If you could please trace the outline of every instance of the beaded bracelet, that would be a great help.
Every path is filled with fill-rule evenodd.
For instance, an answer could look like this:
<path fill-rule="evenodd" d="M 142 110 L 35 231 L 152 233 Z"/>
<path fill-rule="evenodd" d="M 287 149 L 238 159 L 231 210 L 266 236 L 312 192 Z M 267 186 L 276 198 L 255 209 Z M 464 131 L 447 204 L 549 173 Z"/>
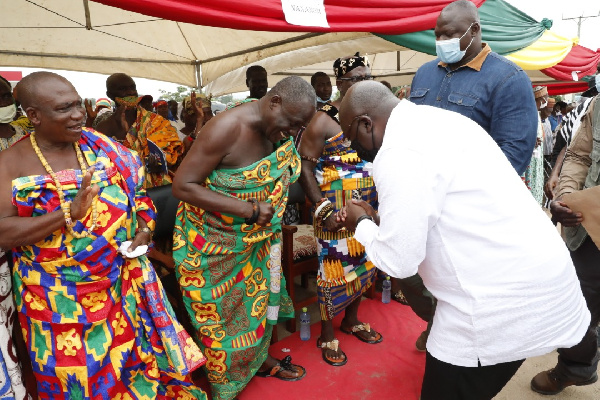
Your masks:
<path fill-rule="evenodd" d="M 317 164 L 319 160 L 316 158 L 304 155 L 300 155 L 302 161 L 303 160 L 314 162 L 316 164 Z"/>
<path fill-rule="evenodd" d="M 258 200 L 255 198 L 252 198 L 248 199 L 248 202 L 251 202 L 253 207 L 253 212 L 251 216 L 251 217 L 245 219 L 245 223 L 248 225 L 251 225 L 257 222 L 258 219 L 260 214 L 260 210 Z"/>

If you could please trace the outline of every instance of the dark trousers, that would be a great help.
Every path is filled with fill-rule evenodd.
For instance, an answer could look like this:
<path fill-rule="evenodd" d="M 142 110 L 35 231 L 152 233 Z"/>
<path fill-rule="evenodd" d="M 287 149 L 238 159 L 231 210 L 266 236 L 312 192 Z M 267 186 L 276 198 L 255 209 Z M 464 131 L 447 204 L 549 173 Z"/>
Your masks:
<path fill-rule="evenodd" d="M 578 249 L 571 252 L 571 255 L 584 297 L 591 314 L 591 321 L 587 331 L 580 343 L 570 348 L 564 349 L 558 349 L 559 356 L 556 371 L 569 379 L 578 380 L 586 380 L 591 378 L 597 371 L 599 358 L 596 328 L 600 319 L 600 252 L 589 236 Z"/>
<path fill-rule="evenodd" d="M 427 329 L 428 333 L 430 331 L 437 302 L 433 295 L 425 287 L 421 278 L 418 274 L 416 274 L 410 277 L 402 279 L 397 279 L 397 285 L 404 295 L 411 309 L 422 319 L 428 323 Z"/>
<path fill-rule="evenodd" d="M 521 360 L 488 366 L 468 367 L 457 366 L 440 361 L 427 352 L 424 378 L 422 386 L 421 400 L 489 400 L 496 396 L 517 371 L 525 360 Z"/>

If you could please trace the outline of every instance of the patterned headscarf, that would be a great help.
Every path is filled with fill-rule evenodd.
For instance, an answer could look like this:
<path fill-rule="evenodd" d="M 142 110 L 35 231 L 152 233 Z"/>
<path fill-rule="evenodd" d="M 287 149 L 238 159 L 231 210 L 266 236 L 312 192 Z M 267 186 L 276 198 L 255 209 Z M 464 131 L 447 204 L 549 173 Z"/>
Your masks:
<path fill-rule="evenodd" d="M 337 79 L 345 75 L 345 74 L 358 67 L 370 67 L 369 61 L 367 56 L 360 56 L 358 51 L 354 56 L 347 57 L 343 58 L 339 58 L 334 62 L 333 67 L 334 73 Z"/>
<path fill-rule="evenodd" d="M 97 107 L 95 108 L 102 107 L 112 108 L 112 104 L 110 100 L 106 98 L 99 98 L 99 100 L 98 98 L 95 105 Z"/>

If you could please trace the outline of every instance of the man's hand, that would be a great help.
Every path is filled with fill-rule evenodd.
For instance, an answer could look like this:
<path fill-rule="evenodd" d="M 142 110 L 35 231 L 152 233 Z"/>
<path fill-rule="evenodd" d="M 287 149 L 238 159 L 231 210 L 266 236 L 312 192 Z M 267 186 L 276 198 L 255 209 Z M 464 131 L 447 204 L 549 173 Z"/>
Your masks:
<path fill-rule="evenodd" d="M 120 129 L 121 136 L 125 136 L 129 130 L 130 127 L 127 121 L 125 113 L 126 109 L 126 107 L 122 106 L 120 106 L 116 109 L 114 117 L 119 123 L 116 124 Z"/>
<path fill-rule="evenodd" d="M 146 167 L 148 171 L 149 172 L 155 174 L 159 174 L 163 173 L 164 170 L 162 166 L 160 165 L 158 157 L 154 154 L 149 154 L 147 158 L 146 159 Z"/>
<path fill-rule="evenodd" d="M 93 199 L 98 193 L 100 189 L 98 185 L 90 185 L 95 168 L 91 166 L 88 170 L 82 180 L 82 184 L 73 201 L 70 207 L 72 221 L 76 221 L 84 218 L 91 206 Z"/>
<path fill-rule="evenodd" d="M 583 220 L 582 213 L 574 213 L 565 203 L 561 201 L 555 200 L 550 203 L 550 211 L 555 221 L 560 222 L 562 226 L 569 227 L 574 227 L 580 224 Z"/>
<path fill-rule="evenodd" d="M 554 174 L 551 174 L 551 175 L 546 183 L 544 187 L 544 192 L 547 198 L 551 200 L 554 198 L 554 192 L 553 192 L 558 183 L 558 176 L 554 176 Z"/>
<path fill-rule="evenodd" d="M 128 250 L 130 252 L 132 252 L 136 250 L 138 246 L 145 245 L 149 245 L 151 241 L 152 237 L 150 232 L 146 232 L 138 231 L 133 239 L 131 244 Z"/>
<path fill-rule="evenodd" d="M 267 226 L 271 221 L 273 217 L 275 211 L 271 204 L 266 202 L 260 202 L 258 203 L 259 207 L 259 211 L 260 211 L 258 219 L 255 223 L 261 226 Z"/>
<path fill-rule="evenodd" d="M 89 99 L 85 99 L 84 101 L 85 109 L 86 107 L 87 116 L 93 120 L 94 119 L 97 117 L 98 112 L 97 108 L 95 109 L 93 108 L 92 101 Z"/>
<path fill-rule="evenodd" d="M 202 107 L 198 107 L 198 105 L 196 101 L 197 96 L 195 91 L 194 90 L 191 94 L 191 106 L 193 111 L 195 112 L 197 121 L 197 125 L 195 131 L 197 133 L 204 123 L 204 113 L 202 109 Z"/>
<path fill-rule="evenodd" d="M 377 214 L 375 210 L 367 203 L 363 200 L 357 200 L 353 199 L 349 204 L 348 202 L 338 215 L 337 218 L 348 230 L 353 231 L 356 229 L 357 222 L 358 218 L 364 215 L 368 215 L 374 218 L 377 224 L 379 219 Z"/>
<path fill-rule="evenodd" d="M 339 220 L 337 216 L 338 214 L 337 212 L 333 212 L 328 218 L 323 221 L 323 225 L 326 229 L 327 231 L 332 232 L 336 232 L 343 228 L 344 227 L 340 220 Z"/>

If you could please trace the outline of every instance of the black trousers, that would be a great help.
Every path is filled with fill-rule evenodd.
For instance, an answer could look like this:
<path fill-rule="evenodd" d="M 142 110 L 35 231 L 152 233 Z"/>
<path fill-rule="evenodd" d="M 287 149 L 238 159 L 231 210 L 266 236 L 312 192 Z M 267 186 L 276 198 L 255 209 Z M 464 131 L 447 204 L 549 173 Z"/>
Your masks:
<path fill-rule="evenodd" d="M 600 319 L 600 252 L 589 236 L 578 249 L 571 252 L 571 255 L 584 297 L 591 314 L 591 321 L 587 331 L 580 343 L 570 348 L 564 349 L 558 349 L 559 356 L 556 371 L 568 379 L 579 380 L 586 380 L 591 378 L 597 371 L 599 358 L 596 328 Z"/>
<path fill-rule="evenodd" d="M 425 371 L 421 394 L 421 400 L 490 400 L 497 395 L 517 371 L 525 360 L 521 360 L 488 366 L 468 367 L 457 366 L 440 361 L 427 352 Z"/>

